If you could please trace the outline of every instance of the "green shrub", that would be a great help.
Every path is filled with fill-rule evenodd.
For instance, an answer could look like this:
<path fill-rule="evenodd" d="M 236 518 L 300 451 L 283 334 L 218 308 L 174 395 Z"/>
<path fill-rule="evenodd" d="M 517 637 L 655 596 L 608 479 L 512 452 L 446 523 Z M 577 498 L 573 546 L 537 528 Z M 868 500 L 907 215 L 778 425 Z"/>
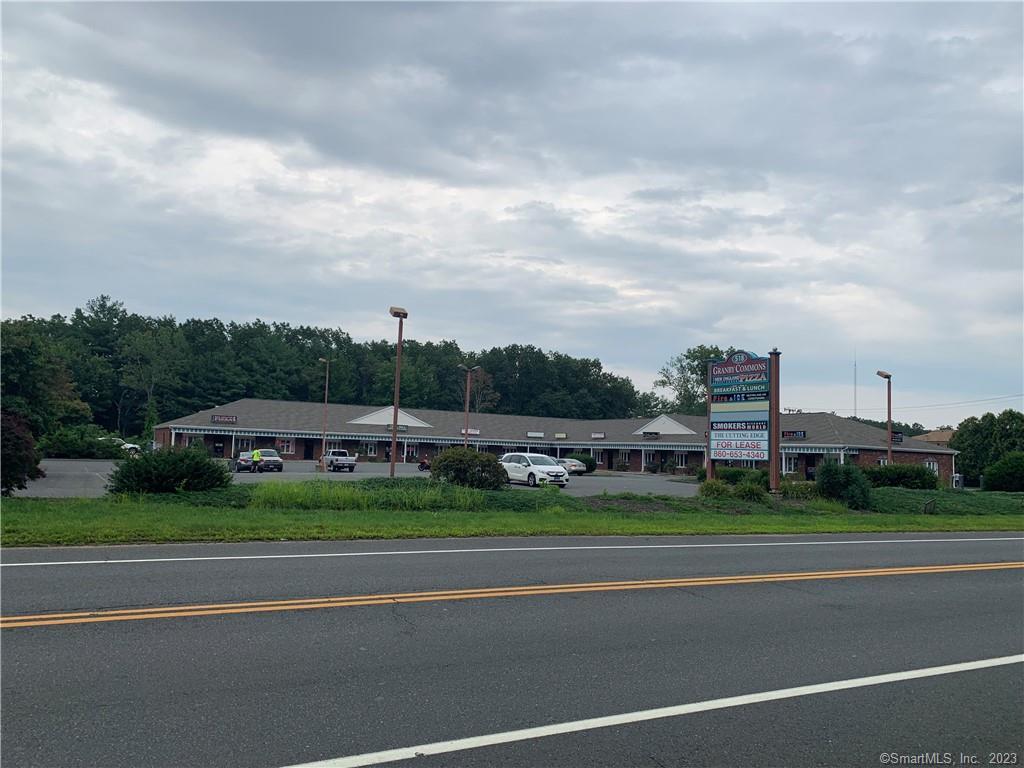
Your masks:
<path fill-rule="evenodd" d="M 630 471 L 630 467 L 628 462 L 621 461 L 617 461 L 614 465 L 614 470 L 620 472 L 626 472 Z"/>
<path fill-rule="evenodd" d="M 707 471 L 706 467 L 701 466 L 696 472 L 696 477 L 698 482 L 702 483 L 706 481 L 707 477 Z"/>
<path fill-rule="evenodd" d="M 4 410 L 0 427 L 0 491 L 3 496 L 8 496 L 16 489 L 25 489 L 28 481 L 45 476 L 45 472 L 38 466 L 41 456 L 35 445 L 35 441 L 26 421 L 17 415 Z"/>
<path fill-rule="evenodd" d="M 998 461 L 984 469 L 983 476 L 983 491 L 1024 491 L 1024 452 L 1016 451 L 1006 454 Z"/>
<path fill-rule="evenodd" d="M 270 482 L 255 484 L 251 498 L 252 506 L 261 508 L 302 509 L 373 510 L 481 510 L 486 507 L 486 492 L 454 483 L 424 478 L 372 478 L 366 480 L 351 482 L 340 482 L 323 479 L 305 482 Z"/>
<path fill-rule="evenodd" d="M 111 493 L 173 493 L 179 491 L 205 491 L 228 486 L 232 480 L 232 476 L 225 463 L 210 457 L 204 447 L 168 448 L 148 453 L 142 453 L 134 460 L 121 462 L 111 474 L 108 489 Z"/>
<path fill-rule="evenodd" d="M 463 447 L 452 447 L 442 452 L 432 461 L 431 476 L 440 480 L 471 488 L 490 490 L 501 488 L 507 481 L 507 475 L 497 458 L 492 454 Z"/>
<path fill-rule="evenodd" d="M 52 458 L 95 459 L 124 459 L 126 452 L 116 443 L 110 440 L 100 440 L 102 438 L 115 436 L 93 424 L 62 427 L 40 439 L 38 446 L 45 457 Z"/>
<path fill-rule="evenodd" d="M 825 461 L 816 470 L 815 482 L 818 493 L 821 497 L 831 499 L 841 499 L 843 489 L 840 466 L 837 462 L 831 461 Z"/>
<path fill-rule="evenodd" d="M 795 481 L 784 480 L 780 484 L 779 490 L 784 499 L 804 500 L 818 498 L 818 490 L 815 482 Z"/>
<path fill-rule="evenodd" d="M 722 467 L 716 469 L 715 473 L 716 477 L 731 485 L 736 485 L 747 482 L 761 485 L 766 490 L 769 488 L 768 471 L 764 469 L 758 470 L 750 468 L 732 467 Z"/>
<path fill-rule="evenodd" d="M 840 474 L 843 490 L 840 499 L 852 509 L 863 510 L 870 508 L 871 498 L 871 485 L 867 478 L 859 467 L 851 464 L 845 464 L 841 466 Z"/>
<path fill-rule="evenodd" d="M 240 508 L 250 507 L 251 498 L 254 491 L 264 485 L 273 485 L 273 483 L 268 484 L 245 483 L 247 484 L 233 484 L 225 487 L 202 491 L 178 491 L 174 493 L 148 494 L 121 494 L 115 497 L 118 501 L 130 502 L 156 503 L 170 505 L 181 505 L 193 507 Z"/>
<path fill-rule="evenodd" d="M 871 492 L 871 485 L 864 473 L 860 468 L 852 464 L 846 464 L 840 465 L 832 461 L 827 461 L 818 468 L 816 480 L 817 491 L 822 497 L 841 501 L 852 509 L 866 509 L 870 508 Z"/>
<path fill-rule="evenodd" d="M 877 466 L 866 468 L 863 471 L 873 487 L 899 487 L 926 490 L 936 490 L 938 486 L 938 477 L 935 472 L 922 465 L 906 464 L 891 464 L 884 466 Z"/>
<path fill-rule="evenodd" d="M 659 472 L 660 466 L 657 462 L 650 462 L 645 465 L 645 471 L 649 473 L 655 474 Z"/>
<path fill-rule="evenodd" d="M 752 470 L 745 468 L 724 466 L 715 468 L 715 478 L 720 480 L 730 485 L 736 485 L 743 481 Z"/>
<path fill-rule="evenodd" d="M 722 480 L 716 479 L 701 481 L 698 492 L 701 497 L 710 498 L 716 498 L 727 497 L 731 495 L 731 486 Z"/>
<path fill-rule="evenodd" d="M 597 463 L 595 458 L 589 454 L 585 453 L 572 453 L 565 457 L 577 460 L 585 464 L 586 468 L 586 473 L 591 473 L 595 471 L 597 467 Z"/>
<path fill-rule="evenodd" d="M 746 501 L 760 503 L 767 503 L 769 499 L 769 495 L 766 489 L 758 482 L 751 480 L 747 480 L 740 483 L 733 488 L 732 492 L 735 497 Z"/>

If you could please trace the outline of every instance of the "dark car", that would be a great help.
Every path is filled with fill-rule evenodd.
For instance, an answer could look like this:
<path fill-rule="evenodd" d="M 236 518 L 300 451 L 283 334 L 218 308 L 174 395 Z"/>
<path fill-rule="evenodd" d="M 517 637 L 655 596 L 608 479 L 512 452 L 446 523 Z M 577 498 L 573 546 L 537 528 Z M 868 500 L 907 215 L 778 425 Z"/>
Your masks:
<path fill-rule="evenodd" d="M 266 471 L 272 471 L 283 472 L 284 467 L 284 463 L 278 454 L 275 449 L 259 449 L 261 456 L 261 463 L 257 470 L 261 472 Z M 238 472 L 253 471 L 252 452 L 241 452 L 234 462 L 234 471 Z"/>

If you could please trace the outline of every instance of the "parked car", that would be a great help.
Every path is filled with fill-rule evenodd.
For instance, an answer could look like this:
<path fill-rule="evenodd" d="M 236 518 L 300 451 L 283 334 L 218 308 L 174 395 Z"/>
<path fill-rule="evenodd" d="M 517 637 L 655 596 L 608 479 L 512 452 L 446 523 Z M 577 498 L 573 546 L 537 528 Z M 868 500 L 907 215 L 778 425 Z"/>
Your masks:
<path fill-rule="evenodd" d="M 134 458 L 141 452 L 141 447 L 136 444 L 129 443 L 118 437 L 102 437 L 97 439 L 104 442 L 119 446 L 129 457 Z"/>
<path fill-rule="evenodd" d="M 555 459 L 559 465 L 565 468 L 570 475 L 575 474 L 581 476 L 586 473 L 586 465 L 582 462 L 576 459 L 568 458 Z"/>
<path fill-rule="evenodd" d="M 510 453 L 502 456 L 499 460 L 506 472 L 510 482 L 524 482 L 531 487 L 543 483 L 551 483 L 560 487 L 567 485 L 568 481 L 568 471 L 549 456 L 543 454 L 523 453 Z"/>
<path fill-rule="evenodd" d="M 351 473 L 355 471 L 358 455 L 352 456 L 345 449 L 330 449 L 323 455 L 323 463 L 326 469 L 332 471 L 347 471 Z"/>
<path fill-rule="evenodd" d="M 272 471 L 283 472 L 284 466 L 284 462 L 274 449 L 259 449 L 261 456 L 261 466 L 256 469 L 261 472 Z M 236 472 L 252 471 L 252 451 L 241 452 L 234 462 L 233 471 Z"/>

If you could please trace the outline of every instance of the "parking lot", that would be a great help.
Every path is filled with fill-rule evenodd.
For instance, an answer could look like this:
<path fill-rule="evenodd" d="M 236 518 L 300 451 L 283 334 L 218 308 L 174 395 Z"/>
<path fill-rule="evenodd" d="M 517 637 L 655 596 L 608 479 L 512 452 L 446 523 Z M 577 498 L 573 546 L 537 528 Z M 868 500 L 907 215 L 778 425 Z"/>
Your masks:
<path fill-rule="evenodd" d="M 30 483 L 27 490 L 15 492 L 18 497 L 98 497 L 104 494 L 106 481 L 116 462 L 111 461 L 87 460 L 49 459 L 41 462 L 47 477 Z M 697 488 L 696 483 L 686 483 L 664 475 L 600 472 L 591 475 L 573 476 L 564 492 L 574 496 L 586 496 L 621 493 L 658 494 L 680 496 L 695 496 Z M 352 481 L 368 477 L 386 477 L 390 466 L 384 463 L 360 463 L 355 472 L 317 472 L 315 461 L 288 461 L 283 473 L 239 473 L 234 476 L 239 483 L 309 480 L 317 478 L 341 482 Z M 396 475 L 426 477 L 427 473 L 420 473 L 415 464 L 397 464 Z M 530 492 L 525 486 L 516 485 L 515 488 Z"/>

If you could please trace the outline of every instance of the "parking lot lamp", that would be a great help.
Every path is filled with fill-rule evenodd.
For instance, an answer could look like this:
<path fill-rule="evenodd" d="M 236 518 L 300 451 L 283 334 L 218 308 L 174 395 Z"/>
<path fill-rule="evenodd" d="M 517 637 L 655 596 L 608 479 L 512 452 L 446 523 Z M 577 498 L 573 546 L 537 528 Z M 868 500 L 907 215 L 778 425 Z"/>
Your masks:
<path fill-rule="evenodd" d="M 399 403 L 401 360 L 403 336 L 403 322 L 408 316 L 408 312 L 404 308 L 392 306 L 389 310 L 391 316 L 399 319 L 394 386 L 394 399 L 392 429 L 392 439 L 389 476 L 393 478 L 395 474 L 395 465 L 396 459 Z"/>
<path fill-rule="evenodd" d="M 328 399 L 330 365 L 332 361 L 321 356 L 318 361 L 325 364 L 325 379 L 322 432 L 322 447 L 319 468 L 325 468 L 324 461 L 325 461 L 326 447 L 327 411 Z"/>
<path fill-rule="evenodd" d="M 461 364 L 458 367 L 466 372 L 465 401 L 464 439 L 464 447 L 468 448 L 469 426 L 469 412 L 470 400 L 471 382 L 472 374 L 482 367 L 478 365 L 471 368 Z"/>
<path fill-rule="evenodd" d="M 892 466 L 893 460 L 893 453 L 892 449 L 893 443 L 892 418 L 892 411 L 891 407 L 892 403 L 892 383 L 891 385 L 892 374 L 886 371 L 878 370 L 875 374 L 887 381 L 887 424 L 888 440 L 887 463 Z"/>

